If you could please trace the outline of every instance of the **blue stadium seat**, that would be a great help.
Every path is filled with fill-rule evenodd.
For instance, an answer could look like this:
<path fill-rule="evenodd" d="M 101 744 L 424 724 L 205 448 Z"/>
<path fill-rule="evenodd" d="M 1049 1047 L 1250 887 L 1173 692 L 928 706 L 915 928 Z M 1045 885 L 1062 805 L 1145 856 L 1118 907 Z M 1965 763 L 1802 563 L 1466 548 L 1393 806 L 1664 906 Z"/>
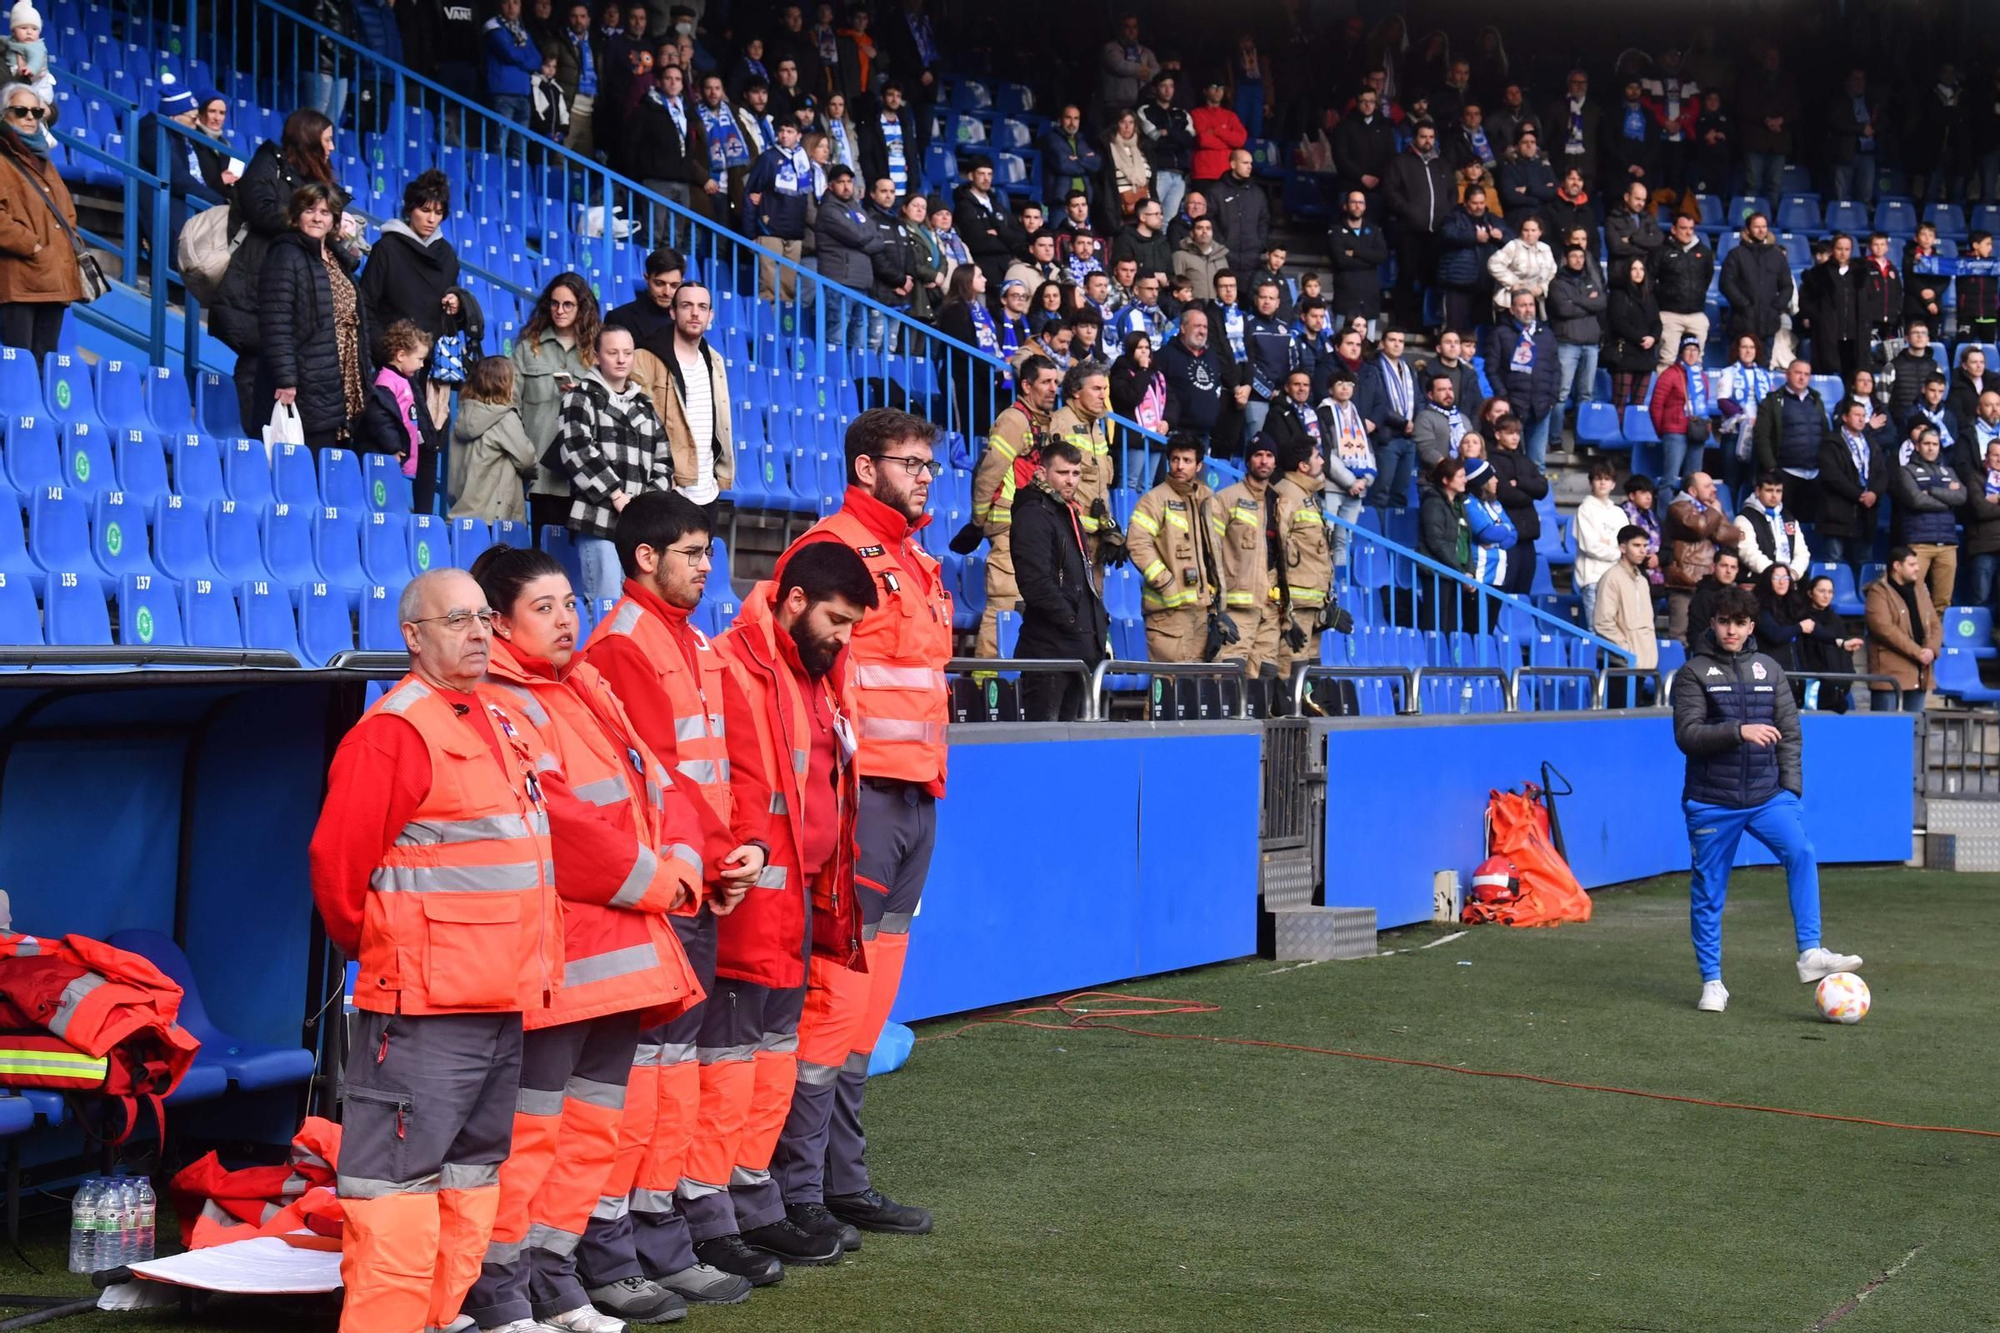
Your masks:
<path fill-rule="evenodd" d="M 324 666 L 334 655 L 354 649 L 354 634 L 348 598 L 343 589 L 322 580 L 315 580 L 300 586 L 299 632 L 306 662 L 313 666 Z"/>
<path fill-rule="evenodd" d="M 544 525 L 538 529 L 538 548 L 550 554 L 564 567 L 574 587 L 581 588 L 583 584 L 581 558 L 576 548 L 573 535 L 566 528 Z"/>
<path fill-rule="evenodd" d="M 164 495 L 154 500 L 152 516 L 154 566 L 169 577 L 184 581 L 197 579 L 215 581 L 221 577 L 210 551 L 207 505 L 176 495 Z"/>
<path fill-rule="evenodd" d="M 412 578 L 408 529 L 409 517 L 403 514 L 371 512 L 361 522 L 361 567 L 365 576 L 365 582 L 400 587 Z"/>
<path fill-rule="evenodd" d="M 1579 406 L 1576 428 L 1576 436 L 1579 442 L 1601 448 L 1616 448 L 1624 446 L 1620 430 L 1617 411 L 1609 402 L 1595 401 Z"/>
<path fill-rule="evenodd" d="M 314 548 L 321 577 L 353 595 L 369 583 L 386 581 L 369 577 L 361 557 L 364 523 L 361 513 L 316 506 L 313 511 Z"/>
<path fill-rule="evenodd" d="M 81 495 L 60 486 L 42 486 L 33 491 L 30 503 L 29 549 L 38 566 L 51 573 L 60 570 L 95 571 L 96 564 L 91 555 L 86 502 Z"/>
<path fill-rule="evenodd" d="M 358 455 L 351 449 L 329 449 L 319 451 L 319 473 L 318 494 L 322 504 L 357 512 L 371 507 L 364 483 Z"/>
<path fill-rule="evenodd" d="M 1935 685 L 1938 692 L 1957 698 L 1967 703 L 1983 703 L 2000 701 L 2000 690 L 1985 685 L 1980 677 L 1977 658 L 1970 652 L 1948 647 L 1936 661 Z"/>
<path fill-rule="evenodd" d="M 63 485 L 85 493 L 92 493 L 117 486 L 112 456 L 103 428 L 94 422 L 79 420 L 63 427 L 61 437 L 63 461 Z"/>
<path fill-rule="evenodd" d="M 0 571 L 0 643 L 11 645 L 39 645 L 44 642 L 41 612 L 34 589 L 28 579 Z"/>
<path fill-rule="evenodd" d="M 100 417 L 106 426 L 118 431 L 149 428 L 152 424 L 145 407 L 145 380 L 148 367 L 143 363 L 120 359 L 104 359 L 96 363 L 95 385 Z"/>
<path fill-rule="evenodd" d="M 1857 589 L 1853 569 L 1844 563 L 1815 561 L 1810 568 L 1810 575 L 1816 577 L 1824 574 L 1832 580 L 1834 593 L 1833 608 L 1837 613 L 1846 616 L 1859 616 L 1865 614 L 1865 607 Z"/>
<path fill-rule="evenodd" d="M 1852 201 L 1836 201 L 1827 207 L 1825 218 L 1826 229 L 1847 231 L 1851 235 L 1858 233 L 1864 235 L 1870 229 L 1869 216 L 1865 205 Z M 1802 228 L 1796 228 L 1788 223 L 1783 223 L 1780 228 L 1787 231 L 1800 230 L 1817 234 L 1821 229 L 1817 224 L 1809 223 Z"/>
<path fill-rule="evenodd" d="M 204 502 L 226 498 L 228 494 L 223 475 L 221 453 L 214 440 L 197 433 L 190 432 L 168 437 L 168 451 L 172 465 L 173 491 L 193 502 Z"/>
<path fill-rule="evenodd" d="M 175 586 L 157 574 L 125 574 L 118 584 L 118 635 L 120 644 L 130 647 L 181 646 L 186 643 Z"/>
<path fill-rule="evenodd" d="M 147 368 L 144 378 L 146 412 L 152 429 L 169 433 L 183 432 L 195 428 L 194 415 L 187 382 L 179 370 L 166 364 Z"/>
<path fill-rule="evenodd" d="M 1778 205 L 1777 227 L 1781 230 L 1817 232 L 1822 224 L 1822 211 L 1817 195 L 1794 194 L 1782 197 Z"/>
<path fill-rule="evenodd" d="M 1954 607 L 1945 609 L 1942 625 L 1943 642 L 1946 647 L 1956 651 L 1969 651 L 1976 659 L 1985 660 L 2000 656 L 2000 647 L 1996 647 L 1992 641 L 1994 624 L 1991 610 L 1986 607 Z"/>
<path fill-rule="evenodd" d="M 273 506 L 264 516 L 262 549 L 265 565 L 280 583 L 299 584 L 320 579 L 321 573 L 313 552 L 314 508 L 280 503 Z"/>
<path fill-rule="evenodd" d="M 360 455 L 368 508 L 378 511 L 405 513 L 411 508 L 411 489 L 409 479 L 404 476 L 397 461 L 393 455 L 372 452 Z"/>
<path fill-rule="evenodd" d="M 1658 444 L 1659 440 L 1654 428 L 1647 408 L 1633 403 L 1625 408 L 1621 422 L 1621 434 L 1626 442 L 1633 445 L 1646 444 Z"/>
<path fill-rule="evenodd" d="M 1919 219 L 1914 202 L 1906 198 L 1885 197 L 1878 201 L 1874 218 L 1874 228 L 1896 237 L 1906 237 L 1915 235 Z"/>
<path fill-rule="evenodd" d="M 313 507 L 321 503 L 319 480 L 314 464 L 314 451 L 302 445 L 286 444 L 270 449 L 269 464 L 271 491 L 276 502 L 299 507 Z M 265 450 L 261 442 L 243 441 L 260 454 Z"/>
<path fill-rule="evenodd" d="M 10 417 L 22 415 L 43 416 L 47 410 L 42 398 L 41 370 L 32 353 L 24 349 L 0 348 L 0 414 Z"/>
<path fill-rule="evenodd" d="M 243 628 L 235 597 L 229 585 L 217 579 L 203 577 L 182 580 L 180 587 L 185 617 L 187 642 L 197 646 L 215 648 L 245 648 Z"/>
<path fill-rule="evenodd" d="M 398 614 L 398 602 L 402 588 L 371 584 L 362 588 L 359 645 L 363 651 L 382 652 L 406 651 Z"/>
<path fill-rule="evenodd" d="M 271 459 L 263 442 L 239 438 L 222 442 L 223 472 L 229 498 L 254 508 L 267 508 L 275 501 Z"/>
<path fill-rule="evenodd" d="M 433 514 L 411 514 L 408 521 L 409 563 L 413 574 L 422 574 L 436 568 L 449 567 L 452 563 L 452 546 L 447 521 Z"/>
<path fill-rule="evenodd" d="M 98 565 L 114 579 L 130 575 L 158 575 L 150 559 L 145 507 L 137 498 L 113 491 L 102 491 L 92 498 L 92 549 Z"/>
<path fill-rule="evenodd" d="M 246 644 L 248 648 L 284 651 L 303 661 L 304 656 L 298 637 L 298 629 L 290 592 L 285 586 L 264 578 L 243 581 L 239 589 Z"/>
<path fill-rule="evenodd" d="M 170 491 L 166 460 L 158 434 L 148 429 L 132 429 L 113 434 L 113 449 L 117 487 L 129 495 L 149 504 Z"/>
<path fill-rule="evenodd" d="M 148 959 L 183 991 L 177 1022 L 201 1043 L 196 1066 L 217 1066 L 231 1087 L 241 1091 L 254 1091 L 303 1083 L 312 1077 L 315 1056 L 310 1050 L 275 1046 L 249 1041 L 220 1030 L 207 1013 L 192 968 L 182 950 L 167 936 L 148 930 L 124 930 L 110 936 L 108 943 Z"/>
<path fill-rule="evenodd" d="M 28 493 L 42 486 L 57 484 L 63 481 L 63 466 L 54 422 L 45 416 L 21 414 L 10 417 L 6 422 L 4 440 L 0 440 L 0 455 L 4 455 L 6 479 L 17 491 Z"/>
<path fill-rule="evenodd" d="M 504 545 L 518 549 L 534 549 L 533 532 L 526 523 L 513 520 L 501 520 L 492 524 L 493 540 L 494 545 Z"/>
<path fill-rule="evenodd" d="M 491 529 L 484 520 L 470 517 L 448 519 L 452 554 L 450 563 L 458 567 L 468 569 L 480 554 L 495 544 Z"/>
<path fill-rule="evenodd" d="M 215 438 L 232 439 L 244 436 L 244 424 L 240 418 L 240 405 L 234 382 L 228 375 L 207 371 L 201 374 L 199 384 L 199 419 L 201 432 Z"/>
<path fill-rule="evenodd" d="M 87 565 L 74 570 L 51 570 L 46 598 L 45 632 L 50 645 L 75 646 L 110 646 L 113 641 L 108 607 L 101 577 Z"/>
<path fill-rule="evenodd" d="M 209 503 L 209 549 L 214 565 L 225 580 L 238 583 L 254 580 L 270 580 L 271 574 L 263 556 L 260 519 L 263 511 L 252 505 L 232 500 L 220 500 Z"/>
<path fill-rule="evenodd" d="M 72 354 L 57 351 L 49 357 L 44 373 L 44 397 L 50 415 L 58 422 L 66 425 L 79 420 L 96 423 L 100 421 L 90 378 L 84 363 Z"/>

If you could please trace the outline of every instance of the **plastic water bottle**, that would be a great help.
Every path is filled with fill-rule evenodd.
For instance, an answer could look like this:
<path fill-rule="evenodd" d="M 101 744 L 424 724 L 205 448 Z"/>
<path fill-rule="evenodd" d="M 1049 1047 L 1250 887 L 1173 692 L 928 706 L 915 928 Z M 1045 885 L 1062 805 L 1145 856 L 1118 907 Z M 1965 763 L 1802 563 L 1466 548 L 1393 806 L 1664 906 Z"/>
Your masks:
<path fill-rule="evenodd" d="M 97 1209 L 98 1225 L 98 1244 L 93 1263 L 94 1271 L 105 1271 L 116 1268 L 124 1262 L 123 1255 L 125 1212 L 122 1179 L 115 1177 L 105 1181 Z"/>
<path fill-rule="evenodd" d="M 138 1195 L 139 1231 L 137 1261 L 146 1261 L 155 1258 L 157 1218 L 157 1198 L 149 1176 L 140 1176 L 136 1185 Z"/>
<path fill-rule="evenodd" d="M 128 1264 L 137 1260 L 139 1247 L 139 1207 L 137 1185 L 133 1179 L 126 1177 L 119 1182 L 119 1255 L 114 1266 Z"/>
<path fill-rule="evenodd" d="M 97 1208 L 101 1190 L 101 1178 L 92 1175 L 81 1183 L 73 1199 L 70 1238 L 69 1270 L 78 1273 L 93 1272 L 97 1237 Z"/>

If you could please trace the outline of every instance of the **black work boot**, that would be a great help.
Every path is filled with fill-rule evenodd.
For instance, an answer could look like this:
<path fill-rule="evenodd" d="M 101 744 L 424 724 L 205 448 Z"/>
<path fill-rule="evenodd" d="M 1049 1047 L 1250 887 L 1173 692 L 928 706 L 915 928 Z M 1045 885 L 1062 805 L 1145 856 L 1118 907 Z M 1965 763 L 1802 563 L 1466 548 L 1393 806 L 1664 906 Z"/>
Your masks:
<path fill-rule="evenodd" d="M 929 1210 L 915 1205 L 900 1204 L 874 1188 L 859 1193 L 842 1196 L 828 1196 L 824 1202 L 832 1215 L 865 1231 L 917 1235 L 928 1234 L 932 1229 L 932 1218 Z"/>
<path fill-rule="evenodd" d="M 845 1252 L 837 1237 L 817 1234 L 805 1230 L 786 1217 L 743 1233 L 742 1242 L 753 1249 L 774 1255 L 786 1264 L 817 1265 L 837 1262 Z"/>
<path fill-rule="evenodd" d="M 693 1249 L 700 1264 L 745 1278 L 754 1286 L 767 1286 L 779 1282 L 783 1276 L 783 1265 L 774 1255 L 748 1247 L 739 1235 L 733 1233 L 694 1243 Z"/>
<path fill-rule="evenodd" d="M 862 1249 L 862 1234 L 857 1228 L 833 1216 L 823 1203 L 808 1203 L 787 1206 L 787 1217 L 792 1223 L 810 1234 L 836 1238 L 848 1253 Z"/>

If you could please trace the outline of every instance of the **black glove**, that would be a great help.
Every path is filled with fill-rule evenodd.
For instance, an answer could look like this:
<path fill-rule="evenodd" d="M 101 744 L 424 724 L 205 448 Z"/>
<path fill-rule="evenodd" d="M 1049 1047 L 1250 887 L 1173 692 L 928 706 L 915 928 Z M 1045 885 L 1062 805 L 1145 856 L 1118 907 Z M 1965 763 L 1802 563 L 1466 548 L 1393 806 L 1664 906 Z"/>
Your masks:
<path fill-rule="evenodd" d="M 1341 634 L 1351 634 L 1355 626 L 1351 614 L 1334 602 L 1329 602 L 1323 610 L 1320 622 L 1321 629 L 1330 629 Z"/>
<path fill-rule="evenodd" d="M 1308 637 L 1304 630 L 1294 624 L 1287 627 L 1283 634 L 1284 643 L 1292 652 L 1296 653 L 1304 651 L 1308 642 Z"/>
<path fill-rule="evenodd" d="M 983 530 L 976 521 L 968 521 L 953 537 L 949 544 L 949 550 L 962 556 L 974 553 L 985 540 Z"/>
<path fill-rule="evenodd" d="M 1203 655 L 1203 661 L 1213 661 L 1222 648 L 1237 643 L 1240 636 L 1233 619 L 1219 610 L 1212 609 L 1208 611 L 1207 632 Z"/>

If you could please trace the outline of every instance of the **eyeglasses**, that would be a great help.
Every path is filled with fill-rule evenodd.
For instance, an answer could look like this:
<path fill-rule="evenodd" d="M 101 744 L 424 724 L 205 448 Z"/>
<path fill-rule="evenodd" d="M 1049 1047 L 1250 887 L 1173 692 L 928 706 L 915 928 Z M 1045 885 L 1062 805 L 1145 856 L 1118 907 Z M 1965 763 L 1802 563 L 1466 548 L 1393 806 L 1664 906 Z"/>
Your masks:
<path fill-rule="evenodd" d="M 713 555 L 710 546 L 705 545 L 697 547 L 669 547 L 668 551 L 681 557 L 690 564 L 697 567 L 704 563 L 713 564 Z"/>
<path fill-rule="evenodd" d="M 44 109 L 39 107 L 9 106 L 6 110 L 8 116 L 22 119 L 39 120 L 43 119 L 46 113 Z"/>
<path fill-rule="evenodd" d="M 468 612 L 461 609 L 444 615 L 416 619 L 407 623 L 418 624 L 442 622 L 448 631 L 454 633 L 465 633 L 476 620 L 480 626 L 488 630 L 492 628 L 495 615 L 491 610 Z"/>
<path fill-rule="evenodd" d="M 925 459 L 914 456 L 895 456 L 879 454 L 868 455 L 881 462 L 892 462 L 900 464 L 910 474 L 926 473 L 932 478 L 939 476 L 943 469 L 943 464 L 934 459 Z"/>
<path fill-rule="evenodd" d="M 578 309 L 578 303 L 574 301 L 551 300 L 549 304 L 551 311 L 573 311 Z"/>

